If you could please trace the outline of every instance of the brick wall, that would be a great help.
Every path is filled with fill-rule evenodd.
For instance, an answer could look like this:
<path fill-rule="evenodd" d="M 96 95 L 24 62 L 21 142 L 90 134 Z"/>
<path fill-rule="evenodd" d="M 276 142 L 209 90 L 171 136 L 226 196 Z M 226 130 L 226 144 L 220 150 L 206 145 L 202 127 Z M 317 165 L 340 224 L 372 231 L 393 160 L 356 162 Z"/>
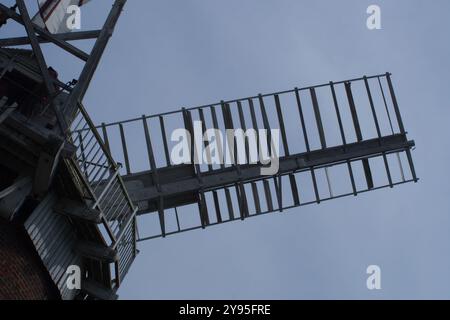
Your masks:
<path fill-rule="evenodd" d="M 23 227 L 12 224 L 0 219 L 0 300 L 34 300 L 59 299 L 60 297 L 58 292 L 50 277 L 36 252 Z"/>

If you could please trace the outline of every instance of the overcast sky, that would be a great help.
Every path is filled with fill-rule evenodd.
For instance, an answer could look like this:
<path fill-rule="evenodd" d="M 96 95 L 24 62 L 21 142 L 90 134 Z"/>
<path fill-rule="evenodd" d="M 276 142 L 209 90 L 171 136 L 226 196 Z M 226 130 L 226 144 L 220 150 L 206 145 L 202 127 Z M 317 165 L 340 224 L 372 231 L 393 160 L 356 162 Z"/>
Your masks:
<path fill-rule="evenodd" d="M 416 141 L 417 148 L 413 153 L 420 182 L 320 204 L 291 210 L 286 215 L 275 214 L 140 244 L 140 253 L 119 292 L 121 299 L 251 299 L 356 298 L 361 299 L 396 298 L 450 298 L 450 177 L 449 102 L 448 77 L 450 73 L 448 30 L 449 1 L 385 0 L 302 1 L 298 0 L 173 0 L 155 1 L 129 0 L 85 100 L 88 109 L 96 122 L 108 122 L 234 98 L 379 73 L 392 72 L 397 95 L 409 138 Z M 369 291 L 366 287 L 366 267 L 379 264 L 382 271 L 382 291 Z M 369 31 L 366 26 L 366 9 L 371 3 L 381 6 L 382 30 Z M 104 15 L 111 1 L 93 2 L 82 11 L 86 30 L 96 15 Z M 62 76 L 67 76 L 78 65 L 49 49 L 49 54 Z"/>

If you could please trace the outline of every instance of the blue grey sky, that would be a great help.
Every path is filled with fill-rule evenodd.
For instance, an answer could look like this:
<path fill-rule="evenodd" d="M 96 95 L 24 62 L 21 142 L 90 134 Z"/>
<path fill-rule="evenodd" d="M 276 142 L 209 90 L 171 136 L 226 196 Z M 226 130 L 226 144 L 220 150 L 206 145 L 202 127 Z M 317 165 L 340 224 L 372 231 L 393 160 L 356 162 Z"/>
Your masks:
<path fill-rule="evenodd" d="M 340 1 L 262 0 L 176 0 L 154 1 L 129 0 L 85 100 L 85 104 L 96 123 L 109 122 L 245 96 L 391 71 L 408 136 L 416 141 L 417 147 L 413 154 L 420 182 L 320 204 L 291 210 L 282 215 L 275 214 L 147 242 L 140 245 L 140 253 L 119 292 L 121 299 L 393 299 L 450 298 L 450 169 L 449 110 L 450 92 L 448 85 L 450 47 L 448 40 L 450 2 L 443 0 L 344 0 Z M 112 1 L 93 1 L 83 12 L 83 27 L 87 29 L 99 21 L 94 18 L 104 14 Z M 375 264 L 382 268 L 382 291 L 369 291 L 366 287 L 366 267 Z M 381 6 L 382 30 L 369 31 L 366 26 L 366 9 L 371 3 Z M 48 55 L 62 76 L 68 76 L 78 65 L 48 48 Z M 144 153 L 133 156 L 145 157 Z"/>

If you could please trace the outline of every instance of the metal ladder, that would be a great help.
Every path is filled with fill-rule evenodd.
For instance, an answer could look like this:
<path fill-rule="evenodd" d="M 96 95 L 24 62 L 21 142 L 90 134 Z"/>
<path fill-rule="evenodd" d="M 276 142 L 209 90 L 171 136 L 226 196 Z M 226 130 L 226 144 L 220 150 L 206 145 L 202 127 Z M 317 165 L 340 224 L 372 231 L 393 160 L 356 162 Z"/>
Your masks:
<path fill-rule="evenodd" d="M 112 249 L 117 251 L 118 260 L 115 264 L 115 288 L 119 286 L 137 254 L 136 241 L 136 215 L 137 207 L 132 203 L 119 173 L 120 167 L 116 163 L 98 133 L 83 105 L 78 104 L 78 114 L 73 122 L 68 139 L 76 148 L 75 157 L 65 160 L 74 179 L 81 188 L 82 196 L 89 209 L 100 211 L 101 226 L 100 230 L 108 246 Z"/>

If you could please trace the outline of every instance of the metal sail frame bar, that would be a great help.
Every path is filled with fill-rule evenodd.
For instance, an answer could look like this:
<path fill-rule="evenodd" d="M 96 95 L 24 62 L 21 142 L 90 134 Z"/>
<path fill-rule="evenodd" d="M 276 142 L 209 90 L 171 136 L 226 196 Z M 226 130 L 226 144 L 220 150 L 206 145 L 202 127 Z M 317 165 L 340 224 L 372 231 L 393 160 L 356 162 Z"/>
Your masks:
<path fill-rule="evenodd" d="M 90 31 L 84 31 L 56 34 L 52 35 L 54 39 L 60 40 L 59 44 L 69 41 L 96 39 L 100 34 L 101 30 L 94 30 Z M 31 44 L 29 37 L 13 37 L 15 38 L 0 39 L 0 47 L 7 47 L 28 45 Z M 45 37 L 38 35 L 37 39 L 40 44 L 51 43 L 52 41 Z"/>

